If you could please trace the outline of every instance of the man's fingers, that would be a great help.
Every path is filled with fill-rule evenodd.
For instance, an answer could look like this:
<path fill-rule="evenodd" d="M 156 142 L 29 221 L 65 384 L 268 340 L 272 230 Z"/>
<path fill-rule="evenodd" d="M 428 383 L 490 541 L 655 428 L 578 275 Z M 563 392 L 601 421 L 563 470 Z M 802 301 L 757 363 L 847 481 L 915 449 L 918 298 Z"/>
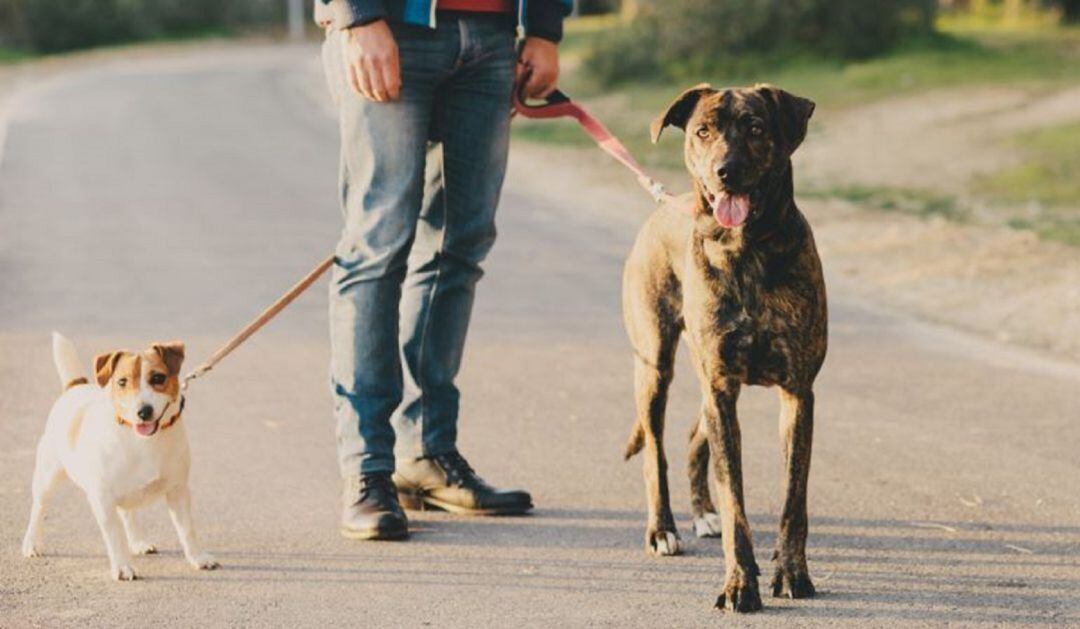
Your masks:
<path fill-rule="evenodd" d="M 370 77 L 363 67 L 358 65 L 351 65 L 350 68 L 355 77 L 359 92 L 361 96 L 370 100 L 377 100 L 376 95 L 371 84 Z"/>
<path fill-rule="evenodd" d="M 382 68 L 379 61 L 371 58 L 365 58 L 363 61 L 363 72 L 369 84 L 373 100 L 380 102 L 384 102 L 388 99 L 386 86 L 384 85 Z"/>
<path fill-rule="evenodd" d="M 534 71 L 527 81 L 525 88 L 526 94 L 532 98 L 543 98 L 550 94 L 555 88 L 555 76 L 553 73 Z"/>

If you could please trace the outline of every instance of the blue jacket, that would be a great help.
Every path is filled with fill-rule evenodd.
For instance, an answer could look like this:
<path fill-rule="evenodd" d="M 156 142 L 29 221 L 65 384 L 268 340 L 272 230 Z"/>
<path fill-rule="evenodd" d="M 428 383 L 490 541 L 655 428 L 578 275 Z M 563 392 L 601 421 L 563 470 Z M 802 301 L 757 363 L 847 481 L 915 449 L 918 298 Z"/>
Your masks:
<path fill-rule="evenodd" d="M 344 28 L 368 23 L 381 19 L 386 19 L 435 28 L 437 0 L 339 0 L 338 13 Z M 562 19 L 572 11 L 573 0 L 514 0 L 519 35 L 533 36 L 557 42 L 562 38 Z M 329 5 L 332 0 L 317 0 Z"/>

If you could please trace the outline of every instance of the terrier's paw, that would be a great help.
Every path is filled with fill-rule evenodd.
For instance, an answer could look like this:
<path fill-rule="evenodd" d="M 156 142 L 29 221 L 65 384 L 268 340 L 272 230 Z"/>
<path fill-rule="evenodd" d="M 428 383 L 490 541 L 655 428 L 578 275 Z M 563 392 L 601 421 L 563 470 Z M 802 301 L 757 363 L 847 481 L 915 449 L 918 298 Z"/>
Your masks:
<path fill-rule="evenodd" d="M 195 568 L 199 570 L 214 570 L 220 567 L 220 565 L 212 555 L 208 553 L 204 553 L 188 558 L 188 562 Z"/>
<path fill-rule="evenodd" d="M 130 565 L 123 565 L 112 568 L 112 578 L 117 581 L 133 581 L 137 579 L 137 577 L 133 569 Z"/>
<path fill-rule="evenodd" d="M 39 557 L 43 555 L 40 544 L 31 539 L 27 538 L 23 542 L 21 551 L 24 557 L 29 558 Z"/>
<path fill-rule="evenodd" d="M 805 569 L 792 566 L 785 566 L 777 565 L 771 584 L 773 597 L 785 597 L 793 599 L 813 598 L 816 592 L 808 573 Z"/>
<path fill-rule="evenodd" d="M 673 556 L 682 554 L 682 550 L 679 537 L 676 531 L 659 530 L 661 531 L 650 531 L 647 536 L 647 551 L 654 556 Z"/>
<path fill-rule="evenodd" d="M 762 606 L 756 576 L 749 576 L 743 575 L 735 578 L 729 578 L 717 600 L 715 606 L 720 609 L 737 613 L 747 613 L 761 610 Z"/>
<path fill-rule="evenodd" d="M 143 555 L 156 554 L 157 550 L 155 545 L 151 543 L 143 541 L 139 541 L 137 542 L 133 542 L 129 544 L 130 552 L 136 555 Z"/>
<path fill-rule="evenodd" d="M 716 513 L 710 512 L 706 512 L 693 520 L 693 527 L 696 537 L 701 538 L 717 538 L 721 537 L 721 521 L 720 516 Z"/>

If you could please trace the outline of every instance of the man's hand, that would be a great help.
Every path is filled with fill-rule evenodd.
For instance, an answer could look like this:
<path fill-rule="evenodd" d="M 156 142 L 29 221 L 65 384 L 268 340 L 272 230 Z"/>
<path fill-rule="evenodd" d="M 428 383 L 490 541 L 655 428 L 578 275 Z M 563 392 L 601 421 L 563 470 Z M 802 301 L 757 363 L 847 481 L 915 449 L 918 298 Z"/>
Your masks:
<path fill-rule="evenodd" d="M 344 60 L 350 84 L 354 90 L 363 97 L 378 102 L 386 102 L 395 100 L 400 96 L 401 76 L 398 47 L 390 29 L 385 20 L 379 20 L 372 23 L 347 29 L 344 35 Z"/>
<path fill-rule="evenodd" d="M 528 37 L 522 48 L 517 69 L 517 74 L 519 81 L 524 73 L 529 73 L 524 91 L 525 96 L 529 98 L 543 98 L 549 95 L 556 87 L 559 71 L 558 51 L 557 44 L 541 38 L 533 37 Z"/>

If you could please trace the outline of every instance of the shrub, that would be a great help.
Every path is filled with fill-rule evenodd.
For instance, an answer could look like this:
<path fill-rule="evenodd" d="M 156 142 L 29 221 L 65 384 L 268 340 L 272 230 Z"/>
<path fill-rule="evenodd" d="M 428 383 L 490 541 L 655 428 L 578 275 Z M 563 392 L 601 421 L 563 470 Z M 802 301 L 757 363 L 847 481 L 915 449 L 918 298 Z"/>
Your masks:
<path fill-rule="evenodd" d="M 275 0 L 0 0 L 0 46 L 13 47 L 45 53 L 163 36 L 188 34 L 204 30 L 219 29 L 280 19 L 283 3 Z"/>
<path fill-rule="evenodd" d="M 931 32 L 936 0 L 723 0 L 651 0 L 645 3 L 630 23 L 599 41 L 586 59 L 588 66 L 599 79 L 611 83 L 655 72 L 678 78 L 711 70 L 739 71 L 783 57 L 810 55 L 847 59 L 870 57 L 885 52 L 907 37 Z"/>

